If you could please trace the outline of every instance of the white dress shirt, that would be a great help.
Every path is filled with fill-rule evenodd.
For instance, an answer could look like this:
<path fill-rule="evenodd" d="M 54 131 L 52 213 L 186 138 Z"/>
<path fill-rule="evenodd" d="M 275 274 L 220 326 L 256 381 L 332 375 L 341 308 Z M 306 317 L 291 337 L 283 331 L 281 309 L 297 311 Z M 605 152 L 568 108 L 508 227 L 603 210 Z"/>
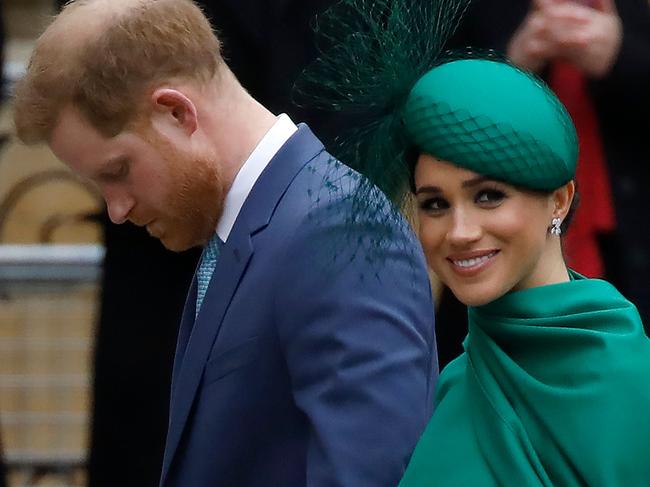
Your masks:
<path fill-rule="evenodd" d="M 257 180 L 271 160 L 291 136 L 297 131 L 297 127 L 286 114 L 281 114 L 271 128 L 265 135 L 242 166 L 236 176 L 230 189 L 225 198 L 223 212 L 217 226 L 216 233 L 222 241 L 226 242 L 234 224 L 244 203 Z"/>

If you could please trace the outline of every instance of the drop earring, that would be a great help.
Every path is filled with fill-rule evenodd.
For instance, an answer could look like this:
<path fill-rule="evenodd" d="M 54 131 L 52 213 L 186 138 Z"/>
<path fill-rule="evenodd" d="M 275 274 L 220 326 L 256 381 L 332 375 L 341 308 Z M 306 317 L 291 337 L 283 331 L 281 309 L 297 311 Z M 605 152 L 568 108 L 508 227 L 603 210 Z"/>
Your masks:
<path fill-rule="evenodd" d="M 562 220 L 560 218 L 556 217 L 552 219 L 552 224 L 550 228 L 550 234 L 556 236 L 560 236 L 562 232 L 561 227 Z"/>

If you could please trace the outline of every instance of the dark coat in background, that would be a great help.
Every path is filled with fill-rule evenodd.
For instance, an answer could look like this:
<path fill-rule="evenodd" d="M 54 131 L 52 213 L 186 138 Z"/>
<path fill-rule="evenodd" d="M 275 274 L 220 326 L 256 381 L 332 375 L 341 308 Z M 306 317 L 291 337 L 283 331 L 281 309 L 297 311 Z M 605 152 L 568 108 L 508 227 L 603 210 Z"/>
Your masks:
<path fill-rule="evenodd" d="M 4 66 L 4 52 L 5 40 L 4 17 L 2 13 L 4 4 L 3 0 L 0 0 L 0 66 Z M 2 443 L 2 439 L 0 435 L 0 487 L 6 487 L 6 469 L 4 464 Z M 0 75 L 0 99 L 3 101 L 6 95 L 5 92 L 6 87 L 4 77 Z M 0 150 L 5 142 L 0 141 Z"/>
<path fill-rule="evenodd" d="M 89 485 L 94 487 L 133 486 L 152 486 L 158 484 L 168 420 L 169 392 L 176 337 L 185 298 L 199 254 L 198 250 L 177 254 L 168 251 L 142 229 L 128 224 L 117 226 L 105 219 L 104 228 L 106 252 L 100 313 L 95 342 L 92 423 L 90 436 Z"/>
<path fill-rule="evenodd" d="M 650 182 L 650 132 L 647 121 L 650 110 L 650 7 L 646 0 L 617 0 L 616 6 L 623 23 L 624 36 L 620 53 L 611 71 L 602 79 L 590 80 L 589 91 L 596 110 L 612 187 L 618 231 L 610 235 L 603 235 L 600 243 L 605 262 L 606 276 L 620 291 L 638 307 L 647 330 L 650 323 L 650 226 L 646 217 L 650 206 L 646 197 L 647 187 Z M 449 44 L 450 48 L 472 47 L 489 48 L 505 53 L 508 42 L 524 19 L 530 7 L 530 1 L 492 0 L 474 0 L 455 36 Z M 462 352 L 462 341 L 467 333 L 466 308 L 447 290 L 443 295 L 437 320 L 439 358 L 440 368 Z"/>
<path fill-rule="evenodd" d="M 296 106 L 291 95 L 294 83 L 305 67 L 314 60 L 317 55 L 312 27 L 315 16 L 333 4 L 334 0 L 205 0 L 199 2 L 222 40 L 224 58 L 241 83 L 254 97 L 275 114 L 286 112 L 295 122 L 306 122 L 321 140 L 335 134 L 335 126 L 340 129 L 340 120 L 325 112 Z"/>

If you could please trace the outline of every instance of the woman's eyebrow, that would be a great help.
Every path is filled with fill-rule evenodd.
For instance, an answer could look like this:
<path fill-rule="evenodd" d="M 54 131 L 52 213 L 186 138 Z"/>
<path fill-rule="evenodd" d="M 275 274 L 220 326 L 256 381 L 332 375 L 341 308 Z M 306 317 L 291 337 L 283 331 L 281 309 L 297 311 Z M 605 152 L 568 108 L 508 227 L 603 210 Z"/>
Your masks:
<path fill-rule="evenodd" d="M 465 188 L 472 187 L 487 181 L 494 181 L 496 180 L 483 176 L 478 176 L 467 180 L 462 183 L 462 187 Z"/>
<path fill-rule="evenodd" d="M 416 188 L 416 190 L 415 194 L 417 195 L 423 193 L 434 193 L 434 194 L 438 193 L 442 193 L 442 191 L 439 187 L 435 186 L 421 186 L 423 187 Z"/>

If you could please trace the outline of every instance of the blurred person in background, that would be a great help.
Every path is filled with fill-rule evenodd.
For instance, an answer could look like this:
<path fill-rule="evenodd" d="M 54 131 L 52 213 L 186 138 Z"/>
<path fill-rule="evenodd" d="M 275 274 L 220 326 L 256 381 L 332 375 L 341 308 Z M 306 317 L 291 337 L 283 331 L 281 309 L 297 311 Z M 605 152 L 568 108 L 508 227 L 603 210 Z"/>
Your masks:
<path fill-rule="evenodd" d="M 162 464 L 164 444 L 168 423 L 171 370 L 179 323 L 186 295 L 200 252 L 194 249 L 179 254 L 167 250 L 143 229 L 130 224 L 114 225 L 104 212 L 101 217 L 106 250 L 99 317 L 95 344 L 92 418 L 88 470 L 90 487 L 142 487 L 158 485 Z M 334 0 L 203 0 L 198 2 L 223 40 L 224 56 L 233 72 L 250 94 L 274 112 L 286 112 L 295 120 L 304 120 L 319 135 L 333 135 L 335 124 L 325 115 L 297 107 L 291 103 L 291 88 L 300 71 L 315 55 L 310 19 Z M 61 8 L 68 0 L 59 0 L 56 7 Z"/>
<path fill-rule="evenodd" d="M 6 95 L 6 86 L 4 72 L 4 52 L 5 40 L 4 17 L 3 11 L 4 1 L 0 0 L 0 101 L 4 102 Z M 0 428 L 0 487 L 6 487 L 6 470 L 4 462 L 4 453 L 2 439 L 2 428 Z M 2 134 L 0 137 L 0 150 L 6 139 L 6 135 Z"/>
<path fill-rule="evenodd" d="M 6 487 L 7 483 L 6 476 L 6 471 L 3 459 L 3 453 L 2 442 L 0 438 L 0 487 Z"/>
<path fill-rule="evenodd" d="M 185 307 L 175 360 L 170 424 L 161 484 L 166 485 L 391 485 L 396 482 L 430 411 L 432 389 L 436 376 L 431 297 L 421 250 L 403 221 L 379 192 L 368 213 L 352 215 L 349 194 L 359 177 L 330 158 L 305 126 L 295 127 L 286 115 L 276 118 L 241 87 L 220 56 L 219 44 L 204 17 L 188 0 L 111 1 L 71 2 L 41 38 L 16 98 L 16 125 L 23 141 L 47 141 L 60 158 L 101 185 L 112 220 L 119 224 L 130 219 L 146 226 L 172 250 L 208 244 Z M 397 275 L 411 277 L 386 287 L 382 280 Z M 79 69 L 65 69 L 66 63 L 76 61 Z"/>
<path fill-rule="evenodd" d="M 460 27 L 448 47 L 457 48 L 468 46 L 493 49 L 509 57 L 516 64 L 543 77 L 567 107 L 578 131 L 580 146 L 577 180 L 580 202 L 574 222 L 566 238 L 567 259 L 572 268 L 590 277 L 605 277 L 618 287 L 638 308 L 646 327 L 650 320 L 650 228 L 645 220 L 648 204 L 644 195 L 644 182 L 650 179 L 650 146 L 646 119 L 650 105 L 650 6 L 646 0 L 540 0 L 513 2 L 506 0 L 473 0 Z M 440 301 L 437 332 L 441 367 L 462 352 L 461 342 L 467 333 L 467 309 L 445 288 Z"/>

